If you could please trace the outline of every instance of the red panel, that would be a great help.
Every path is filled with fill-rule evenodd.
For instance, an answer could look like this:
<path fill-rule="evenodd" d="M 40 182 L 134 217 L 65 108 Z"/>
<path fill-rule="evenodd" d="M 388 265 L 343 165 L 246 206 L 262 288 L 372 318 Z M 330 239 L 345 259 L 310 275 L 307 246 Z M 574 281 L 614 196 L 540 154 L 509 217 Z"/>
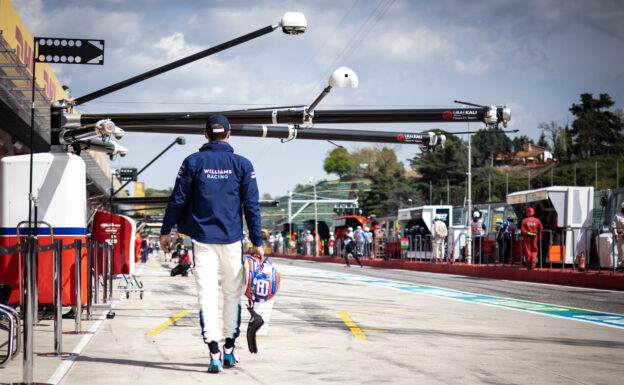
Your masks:
<path fill-rule="evenodd" d="M 40 305 L 53 305 L 53 267 L 52 252 L 39 253 L 38 276 L 38 299 Z M 64 306 L 75 305 L 75 269 L 75 250 L 63 250 L 62 257 L 62 301 Z M 11 284 L 13 288 L 9 301 L 11 305 L 19 305 L 19 254 L 0 255 L 0 281 Z M 83 247 L 81 257 L 81 302 L 86 305 L 87 279 L 87 262 L 88 250 L 84 246 L 86 242 L 86 236 L 56 236 L 55 239 L 63 239 L 63 245 L 72 244 L 77 238 L 83 241 Z M 8 247 L 17 245 L 17 236 L 5 236 L 0 238 L 0 246 Z M 51 236 L 38 236 L 39 245 L 46 245 L 51 243 Z M 22 275 L 24 260 L 22 255 Z"/>
<path fill-rule="evenodd" d="M 100 243 L 110 240 L 112 234 L 114 234 L 114 274 L 130 274 L 130 257 L 131 243 L 135 241 L 131 223 L 125 218 L 119 215 L 102 211 L 98 211 L 94 217 L 93 228 L 93 239 Z M 99 271 L 102 271 L 102 256 L 100 251 L 98 258 L 100 262 Z M 111 220 L 113 225 L 111 228 Z"/>

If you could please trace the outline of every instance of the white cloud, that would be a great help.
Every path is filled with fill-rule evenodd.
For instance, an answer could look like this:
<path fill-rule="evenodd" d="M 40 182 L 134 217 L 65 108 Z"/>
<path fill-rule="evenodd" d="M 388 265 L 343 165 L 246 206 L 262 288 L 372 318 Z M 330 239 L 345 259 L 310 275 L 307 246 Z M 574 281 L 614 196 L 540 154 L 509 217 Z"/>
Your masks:
<path fill-rule="evenodd" d="M 386 59 L 394 59 L 401 60 L 412 63 L 427 64 L 433 64 L 447 59 L 455 50 L 455 45 L 440 33 L 423 26 L 411 29 L 405 29 L 401 28 L 389 30 L 385 30 L 381 33 L 367 40 L 366 47 L 368 55 L 375 57 L 381 56 Z"/>
<path fill-rule="evenodd" d="M 491 44 L 484 44 L 476 56 L 468 60 L 455 59 L 454 63 L 455 71 L 460 74 L 465 75 L 473 75 L 486 73 L 495 70 L 501 69 L 504 64 L 501 59 L 501 53 L 497 48 L 497 47 Z"/>
<path fill-rule="evenodd" d="M 322 0 L 311 2 L 265 0 L 261 1 L 149 0 L 11 0 L 32 34 L 106 39 L 105 66 L 54 66 L 63 83 L 71 84 L 74 97 L 82 95 L 279 21 L 285 11 L 303 11 L 308 20 L 308 29 L 304 35 L 286 36 L 279 30 L 81 106 L 80 112 L 139 112 L 204 111 L 278 105 L 309 104 L 327 84 L 328 76 L 341 64 L 353 68 L 360 77 L 360 88 L 353 90 L 334 89 L 318 108 L 325 109 L 340 105 L 365 105 L 380 108 L 441 107 L 459 98 L 481 103 L 497 103 L 508 100 L 513 114 L 509 127 L 536 139 L 538 122 L 554 120 L 564 122 L 568 107 L 583 92 L 609 92 L 620 108 L 624 100 L 621 65 L 623 61 L 624 11 L 620 0 L 599 0 L 595 2 L 547 0 L 473 0 L 468 7 L 463 0 L 431 2 L 395 1 L 384 17 L 376 18 L 377 0 L 342 1 Z M 263 193 L 280 194 L 313 176 L 322 178 L 322 159 L 331 147 L 330 143 L 299 140 L 283 145 L 276 139 L 236 138 L 234 149 L 254 161 Z M 182 158 L 198 148 L 204 138 L 195 135 L 186 146 L 176 146 L 155 168 L 146 170 L 145 179 L 153 187 L 170 187 Z M 175 136 L 135 134 L 120 141 L 131 151 L 120 166 L 137 167 L 144 165 Z M 461 125 L 387 125 L 386 129 L 419 131 L 437 127 L 453 131 Z M 400 159 L 411 158 L 418 148 L 399 146 Z M 380 129 L 379 125 L 342 125 L 348 129 Z M 372 14 L 374 23 L 365 23 Z"/>

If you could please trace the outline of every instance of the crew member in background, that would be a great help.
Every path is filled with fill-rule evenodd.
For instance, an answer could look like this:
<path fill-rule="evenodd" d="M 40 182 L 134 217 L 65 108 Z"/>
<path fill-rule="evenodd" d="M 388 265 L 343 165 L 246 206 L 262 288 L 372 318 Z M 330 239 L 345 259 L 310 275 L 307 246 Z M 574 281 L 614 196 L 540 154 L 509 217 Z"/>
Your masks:
<path fill-rule="evenodd" d="M 526 265 L 528 270 L 534 269 L 536 265 L 538 253 L 538 237 L 543 228 L 541 222 L 538 218 L 534 217 L 535 213 L 534 209 L 531 207 L 526 208 L 526 216 L 521 223 L 521 230 L 523 237 L 522 244 L 523 250 L 526 260 Z"/>
<path fill-rule="evenodd" d="M 353 234 L 353 238 L 356 244 L 356 253 L 357 251 L 359 257 L 363 257 L 364 253 L 365 235 L 363 231 L 361 226 L 357 226 L 357 227 Z"/>
<path fill-rule="evenodd" d="M 496 231 L 495 242 L 493 246 L 494 250 L 494 259 L 495 263 L 499 263 L 502 259 L 503 241 L 503 236 L 504 232 L 503 227 L 503 222 L 501 218 L 497 218 L 496 221 Z"/>
<path fill-rule="evenodd" d="M 304 240 L 304 254 L 307 255 L 313 255 L 312 251 L 313 247 L 314 238 L 312 234 L 308 231 L 306 231 L 305 230 L 303 242 Z"/>
<path fill-rule="evenodd" d="M 320 237 L 316 230 L 312 230 L 313 238 L 314 238 L 315 250 L 315 255 L 318 254 L 319 256 L 324 254 L 324 250 L 323 250 Z"/>
<path fill-rule="evenodd" d="M 191 266 L 191 259 L 189 253 L 185 248 L 184 244 L 181 244 L 175 254 L 178 259 L 178 265 L 174 267 L 171 271 L 170 276 L 175 276 L 180 274 L 184 277 L 188 276 L 188 271 Z"/>
<path fill-rule="evenodd" d="M 135 236 L 135 263 L 138 263 L 141 255 L 141 247 L 142 239 L 139 232 L 137 232 Z"/>
<path fill-rule="evenodd" d="M 349 258 L 348 260 L 349 253 L 354 257 L 361 267 L 364 267 L 360 260 L 357 252 L 355 249 L 355 242 L 353 238 L 354 233 L 352 228 L 350 226 L 345 234 L 343 238 L 344 256 L 345 262 L 347 267 L 350 267 Z"/>
<path fill-rule="evenodd" d="M 141 241 L 141 262 L 143 263 L 147 263 L 148 249 L 147 234 L 144 234 L 144 236 Z"/>
<path fill-rule="evenodd" d="M 620 213 L 616 213 L 613 218 L 611 225 L 614 237 L 617 247 L 617 270 L 621 272 L 624 268 L 624 205 L 622 201 Z"/>
<path fill-rule="evenodd" d="M 365 240 L 365 249 L 366 253 L 370 258 L 374 258 L 375 254 L 374 255 L 373 242 L 373 234 L 370 228 L 368 226 L 364 228 Z"/>
<path fill-rule="evenodd" d="M 441 216 L 437 213 L 434 218 L 433 234 L 434 250 L 434 262 L 442 262 L 444 258 L 444 243 L 448 233 L 447 227 L 445 223 L 441 220 Z"/>
<path fill-rule="evenodd" d="M 334 249 L 335 241 L 334 232 L 330 230 L 330 234 L 328 244 L 328 252 L 330 256 L 333 256 L 334 254 Z"/>
<path fill-rule="evenodd" d="M 513 237 L 516 231 L 516 226 L 514 222 L 514 218 L 512 216 L 508 216 L 502 227 L 503 233 L 503 240 L 502 257 L 503 259 L 502 261 L 504 264 L 507 257 L 510 264 L 513 262 Z"/>
<path fill-rule="evenodd" d="M 473 222 L 471 223 L 471 227 L 473 247 L 473 263 L 477 261 L 482 262 L 482 252 L 483 240 L 485 233 L 486 229 L 486 225 L 480 217 L 480 212 L 476 210 L 473 214 Z"/>

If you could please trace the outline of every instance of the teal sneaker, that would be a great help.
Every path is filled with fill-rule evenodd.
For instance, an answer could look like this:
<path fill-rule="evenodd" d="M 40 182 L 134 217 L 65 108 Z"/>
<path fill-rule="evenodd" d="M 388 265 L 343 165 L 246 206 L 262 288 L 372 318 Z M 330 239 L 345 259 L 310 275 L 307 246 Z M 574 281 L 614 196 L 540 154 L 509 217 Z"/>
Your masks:
<path fill-rule="evenodd" d="M 223 358 L 223 365 L 225 368 L 229 368 L 233 367 L 237 362 L 238 364 L 238 357 L 235 353 L 235 347 L 227 348 L 224 345 L 223 350 L 224 353 Z"/>
<path fill-rule="evenodd" d="M 210 353 L 211 360 L 209 365 L 208 372 L 213 373 L 217 373 L 221 372 L 222 368 L 222 364 L 221 353 L 219 352 L 217 353 Z"/>

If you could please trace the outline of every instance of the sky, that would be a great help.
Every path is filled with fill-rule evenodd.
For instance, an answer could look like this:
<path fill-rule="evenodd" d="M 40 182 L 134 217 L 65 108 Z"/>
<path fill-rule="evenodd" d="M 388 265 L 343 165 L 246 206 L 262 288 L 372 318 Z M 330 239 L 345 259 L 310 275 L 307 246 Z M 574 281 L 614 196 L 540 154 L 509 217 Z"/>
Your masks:
<path fill-rule="evenodd" d="M 545 0 L 447 0 L 429 1 L 381 0 L 256 1 L 158 0 L 11 0 L 32 36 L 105 39 L 105 65 L 51 65 L 61 83 L 70 87 L 72 97 L 78 97 L 269 25 L 277 25 L 286 11 L 304 12 L 309 27 L 304 34 L 295 36 L 283 34 L 280 30 L 79 106 L 79 113 L 194 112 L 291 105 L 309 105 L 325 87 L 332 72 L 343 65 L 355 70 L 359 79 L 358 89 L 333 89 L 316 109 L 421 108 L 459 107 L 453 100 L 463 100 L 485 105 L 509 106 L 513 114 L 508 128 L 536 140 L 540 136 L 539 123 L 553 121 L 564 126 L 574 120 L 568 109 L 580 100 L 580 93 L 609 93 L 618 109 L 624 107 L 624 5 L 621 1 Z M 295 140 L 284 144 L 278 139 L 232 137 L 230 141 L 235 151 L 253 162 L 261 195 L 282 196 L 299 184 L 337 177 L 324 172 L 322 162 L 335 145 L 325 141 Z M 197 150 L 206 140 L 200 135 L 185 135 L 186 146 L 176 145 L 139 176 L 148 188 L 165 189 L 173 186 L 178 169 L 184 158 Z M 118 142 L 130 151 L 110 163 L 114 167 L 143 167 L 175 139 L 177 135 L 132 133 Z M 352 129 L 420 132 L 437 127 L 451 132 L 467 130 L 465 123 L 439 124 L 345 124 L 339 128 Z M 390 145 L 405 164 L 420 151 L 416 145 Z M 352 151 L 372 144 L 337 142 Z M 471 131 L 483 125 L 472 123 Z"/>

